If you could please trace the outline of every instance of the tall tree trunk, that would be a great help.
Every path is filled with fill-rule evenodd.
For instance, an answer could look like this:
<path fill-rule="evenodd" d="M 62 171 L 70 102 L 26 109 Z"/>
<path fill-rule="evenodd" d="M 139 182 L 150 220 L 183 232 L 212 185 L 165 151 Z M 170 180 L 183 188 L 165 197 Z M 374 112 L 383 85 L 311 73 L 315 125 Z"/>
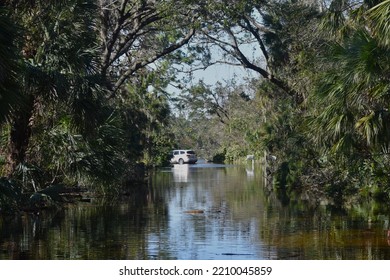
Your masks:
<path fill-rule="evenodd" d="M 8 176 L 10 176 L 14 173 L 16 169 L 19 164 L 25 162 L 26 154 L 28 148 L 31 135 L 31 125 L 30 120 L 32 116 L 33 112 L 34 104 L 34 99 L 31 97 L 29 101 L 16 113 L 11 125 L 11 129 L 10 133 L 9 144 L 7 154 L 7 160 L 6 171 Z"/>

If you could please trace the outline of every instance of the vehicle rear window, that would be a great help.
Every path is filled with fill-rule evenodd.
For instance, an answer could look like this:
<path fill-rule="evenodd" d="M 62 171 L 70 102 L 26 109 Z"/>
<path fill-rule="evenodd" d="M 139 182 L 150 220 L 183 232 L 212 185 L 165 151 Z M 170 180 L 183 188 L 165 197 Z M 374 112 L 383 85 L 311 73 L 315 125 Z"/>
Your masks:
<path fill-rule="evenodd" d="M 187 151 L 187 154 L 195 154 L 195 152 L 193 151 Z"/>

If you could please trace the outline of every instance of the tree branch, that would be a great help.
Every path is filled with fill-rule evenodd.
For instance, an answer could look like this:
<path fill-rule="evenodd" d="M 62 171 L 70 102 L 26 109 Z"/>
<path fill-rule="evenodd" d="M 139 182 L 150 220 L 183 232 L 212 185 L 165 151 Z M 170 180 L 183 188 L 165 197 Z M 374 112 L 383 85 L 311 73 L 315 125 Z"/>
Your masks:
<path fill-rule="evenodd" d="M 263 41 L 260 35 L 260 31 L 259 26 L 253 19 L 247 16 L 246 15 L 243 19 L 246 24 L 241 26 L 246 29 L 254 36 L 258 43 L 262 52 L 267 63 L 268 65 L 269 59 L 269 55 L 267 51 Z M 255 27 L 254 27 L 250 24 L 252 23 L 255 22 Z"/>
<path fill-rule="evenodd" d="M 168 47 L 159 52 L 157 52 L 153 55 L 146 59 L 142 60 L 138 60 L 128 69 L 123 73 L 115 84 L 111 95 L 110 98 L 114 97 L 119 88 L 123 85 L 124 82 L 132 76 L 135 72 L 144 67 L 153 63 L 164 56 L 175 51 L 183 46 L 188 43 L 195 33 L 195 29 L 191 28 L 189 31 L 183 39 L 176 43 L 171 45 Z"/>
<path fill-rule="evenodd" d="M 271 73 L 249 61 L 249 60 L 242 52 L 239 47 L 237 39 L 233 33 L 230 29 L 226 29 L 226 31 L 230 36 L 233 42 L 233 48 L 236 56 L 235 57 L 242 63 L 244 67 L 252 70 L 255 71 L 268 80 L 280 88 L 284 91 L 289 95 L 293 97 L 297 97 L 297 93 L 287 85 L 284 81 L 280 80 L 272 75 Z"/>

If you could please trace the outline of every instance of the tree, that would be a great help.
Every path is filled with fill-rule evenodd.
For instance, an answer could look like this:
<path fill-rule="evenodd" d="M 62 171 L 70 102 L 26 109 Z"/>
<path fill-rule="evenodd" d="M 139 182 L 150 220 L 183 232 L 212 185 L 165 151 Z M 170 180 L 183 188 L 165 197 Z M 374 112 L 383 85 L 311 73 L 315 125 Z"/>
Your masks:
<path fill-rule="evenodd" d="M 136 72 L 149 66 L 153 68 L 154 64 L 163 57 L 174 52 L 189 42 L 195 33 L 195 24 L 197 15 L 191 7 L 176 1 L 132 0 L 123 0 L 119 1 L 105 0 L 99 0 L 99 28 L 102 54 L 100 64 L 101 77 L 106 81 L 106 85 L 110 92 L 112 98 L 121 88 Z"/>
<path fill-rule="evenodd" d="M 100 2 L 75 0 L 69 1 L 38 1 L 8 0 L 5 5 L 9 7 L 11 19 L 19 23 L 23 32 L 16 44 L 22 56 L 23 72 L 19 73 L 22 78 L 21 88 L 23 92 L 24 102 L 16 107 L 10 120 L 9 143 L 6 153 L 7 159 L 6 173 L 11 176 L 19 166 L 33 159 L 42 159 L 47 156 L 36 152 L 45 150 L 41 146 L 33 147 L 32 142 L 43 144 L 42 139 L 50 139 L 51 132 L 55 131 L 65 138 L 78 139 L 70 142 L 80 143 L 74 147 L 83 147 L 88 151 L 93 145 L 102 127 L 118 113 L 128 109 L 121 101 L 128 93 L 128 83 L 136 85 L 144 79 L 157 73 L 168 64 L 170 59 L 176 59 L 173 53 L 189 41 L 195 32 L 194 25 L 196 15 L 191 14 L 185 5 L 176 6 L 175 1 L 98 1 Z M 159 118 L 152 109 L 131 107 L 132 116 L 148 115 Z M 139 137 L 144 132 L 134 132 L 139 124 L 131 120 L 133 133 L 127 137 Z M 129 119 L 121 118 L 118 131 L 126 126 L 123 122 Z M 162 103 L 161 112 L 167 111 L 166 104 Z M 132 161 L 138 160 L 137 154 L 127 153 L 133 156 Z M 58 156 L 49 148 L 46 153 Z M 165 62 L 160 61 L 162 57 L 167 57 Z M 156 123 L 149 118 L 150 124 Z M 66 141 L 57 142 L 65 145 Z M 104 149 L 104 145 L 100 145 L 100 149 Z M 82 140 L 75 135 L 81 135 Z"/>
<path fill-rule="evenodd" d="M 199 39 L 200 43 L 206 46 L 219 49 L 223 58 L 212 61 L 209 63 L 225 63 L 242 67 L 252 70 L 281 89 L 284 94 L 294 97 L 299 104 L 304 99 L 285 76 L 277 70 L 280 62 L 287 63 L 290 58 L 290 52 L 298 52 L 289 45 L 288 38 L 284 37 L 284 42 L 280 36 L 289 28 L 302 32 L 303 26 L 308 29 L 310 21 L 318 14 L 314 8 L 299 2 L 293 3 L 286 1 L 275 3 L 271 1 L 242 1 L 233 0 L 229 1 L 204 1 L 202 13 L 204 19 L 201 30 L 202 35 Z M 291 11 L 291 14 L 283 12 L 287 10 Z M 301 36 L 301 33 L 294 36 Z"/>
<path fill-rule="evenodd" d="M 379 3 L 368 11 L 368 15 L 371 20 L 371 25 L 373 26 L 374 30 L 374 34 L 383 45 L 385 45 L 389 46 L 390 44 L 390 25 L 389 21 L 390 13 L 390 0 L 386 0 Z"/>
<path fill-rule="evenodd" d="M 201 81 L 175 100 L 178 108 L 178 115 L 175 119 L 174 133 L 180 146 L 197 150 L 199 155 L 208 159 L 212 159 L 217 154 L 224 155 L 226 160 L 231 161 L 238 160 L 247 154 L 255 152 L 250 148 L 249 134 L 255 130 L 259 123 L 259 116 L 257 100 L 254 98 L 255 86 L 240 84 L 236 84 L 235 81 L 230 81 L 225 85 L 218 83 L 214 86 L 209 86 Z"/>
<path fill-rule="evenodd" d="M 12 174 L 20 163 L 25 162 L 35 118 L 42 114 L 46 105 L 62 102 L 71 108 L 69 112 L 74 118 L 75 124 L 82 125 L 81 120 L 86 121 L 86 105 L 86 96 L 93 94 L 95 61 L 93 51 L 96 42 L 92 29 L 94 6 L 89 2 L 75 0 L 73 1 L 59 1 L 54 3 L 42 1 L 32 3 L 24 1 L 7 1 L 8 6 L 12 8 L 11 19 L 20 23 L 23 34 L 16 44 L 23 57 L 23 71 L 19 75 L 24 102 L 14 109 L 10 122 L 9 145 L 7 153 L 7 171 L 8 175 Z"/>
<path fill-rule="evenodd" d="M 388 151 L 390 137 L 388 124 L 390 120 L 388 112 L 389 104 L 389 79 L 390 67 L 389 46 L 382 36 L 384 24 L 378 25 L 378 15 L 371 17 L 378 1 L 367 1 L 363 4 L 352 8 L 348 3 L 344 3 L 348 8 L 344 9 L 340 6 L 332 6 L 340 8 L 329 11 L 338 15 L 328 16 L 332 21 L 324 26 L 331 30 L 327 45 L 328 51 L 324 53 L 320 62 L 323 66 L 323 71 L 319 73 L 315 88 L 309 98 L 308 107 L 314 108 L 307 113 L 307 126 L 305 130 L 308 138 L 315 146 L 321 160 L 320 168 L 321 180 L 328 188 L 332 196 L 339 196 L 338 200 L 342 200 L 349 194 L 354 193 L 367 187 L 371 187 L 370 191 L 377 188 L 382 192 L 388 193 L 388 183 L 387 168 L 389 160 Z M 380 14 L 387 19 L 389 14 Z M 335 18 L 341 19 L 336 24 Z"/>
<path fill-rule="evenodd" d="M 161 68 L 154 71 L 143 71 L 143 73 L 137 73 L 137 82 L 128 85 L 126 94 L 122 98 L 123 102 L 120 107 L 127 121 L 124 124 L 125 129 L 130 133 L 137 135 L 135 141 L 130 144 L 134 147 L 129 147 L 130 150 L 135 150 L 133 154 L 138 153 L 136 158 L 149 166 L 160 166 L 166 164 L 167 157 L 174 145 L 173 141 L 173 137 L 168 127 L 171 115 L 171 112 L 168 101 L 168 96 L 165 91 L 169 78 L 165 72 L 167 69 Z"/>

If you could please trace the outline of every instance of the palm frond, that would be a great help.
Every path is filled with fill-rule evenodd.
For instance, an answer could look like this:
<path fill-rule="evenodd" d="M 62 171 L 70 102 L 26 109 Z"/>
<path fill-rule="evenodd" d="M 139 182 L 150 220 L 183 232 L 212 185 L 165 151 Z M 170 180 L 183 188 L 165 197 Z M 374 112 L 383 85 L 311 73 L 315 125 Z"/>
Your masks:
<path fill-rule="evenodd" d="M 375 117 L 376 116 L 375 112 L 371 112 L 371 113 L 363 117 L 358 120 L 355 126 L 357 129 L 361 129 L 363 130 L 363 134 L 365 135 L 368 146 L 369 146 L 373 143 L 372 142 L 376 140 L 378 134 L 381 128 L 381 126 L 378 122 Z"/>
<path fill-rule="evenodd" d="M 385 0 L 369 10 L 368 13 L 369 17 L 372 21 L 372 25 L 374 33 L 380 42 L 384 45 L 388 47 L 390 46 L 390 0 Z"/>

